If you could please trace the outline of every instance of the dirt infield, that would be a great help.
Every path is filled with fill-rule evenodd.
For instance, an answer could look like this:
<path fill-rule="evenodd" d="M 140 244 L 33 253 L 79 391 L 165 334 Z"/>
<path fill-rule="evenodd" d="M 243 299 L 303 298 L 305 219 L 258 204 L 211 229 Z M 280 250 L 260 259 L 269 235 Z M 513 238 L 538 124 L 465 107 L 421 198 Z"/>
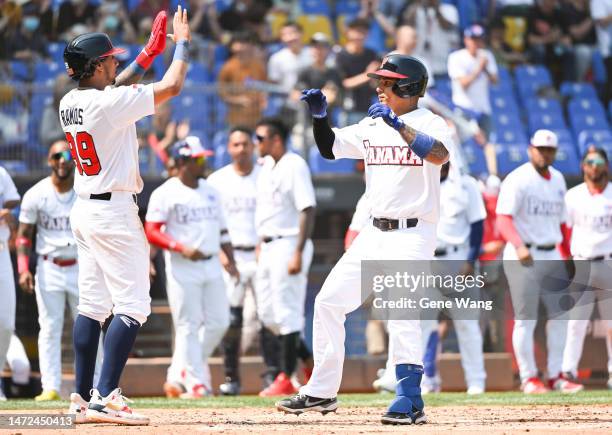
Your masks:
<path fill-rule="evenodd" d="M 476 406 L 430 407 L 427 411 L 430 421 L 427 425 L 406 427 L 384 426 L 378 422 L 383 409 L 370 407 L 352 408 L 340 408 L 337 413 L 324 416 L 317 414 L 305 414 L 300 416 L 286 415 L 267 408 L 177 409 L 144 409 L 144 413 L 151 417 L 152 423 L 147 427 L 118 427 L 113 425 L 99 424 L 78 425 L 78 433 L 93 434 L 127 433 L 140 434 L 148 433 L 163 434 L 204 433 L 285 433 L 294 432 L 299 435 L 356 433 L 354 434 L 413 432 L 424 434 L 453 431 L 498 433 L 525 432 L 540 434 L 559 433 L 612 433 L 612 405 L 570 406 Z M 41 433 L 40 430 L 32 431 L 20 430 L 4 431 L 0 433 Z M 75 434 L 74 430 L 53 430 L 53 434 Z M 24 413 L 29 411 L 7 411 L 13 413 Z M 53 413 L 48 410 L 37 412 Z"/>

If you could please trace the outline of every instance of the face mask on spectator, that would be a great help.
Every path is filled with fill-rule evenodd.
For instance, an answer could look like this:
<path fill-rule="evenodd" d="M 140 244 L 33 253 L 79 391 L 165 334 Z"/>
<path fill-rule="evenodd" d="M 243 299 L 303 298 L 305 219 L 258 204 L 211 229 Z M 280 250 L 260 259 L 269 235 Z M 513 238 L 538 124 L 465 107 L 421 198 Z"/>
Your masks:
<path fill-rule="evenodd" d="M 27 30 L 31 32 L 35 31 L 38 28 L 39 24 L 39 18 L 37 17 L 32 16 L 28 16 L 23 18 L 23 27 Z"/>
<path fill-rule="evenodd" d="M 110 31 L 116 30 L 119 24 L 119 19 L 115 16 L 110 15 L 106 17 L 104 21 L 104 25 L 107 30 L 112 30 Z"/>

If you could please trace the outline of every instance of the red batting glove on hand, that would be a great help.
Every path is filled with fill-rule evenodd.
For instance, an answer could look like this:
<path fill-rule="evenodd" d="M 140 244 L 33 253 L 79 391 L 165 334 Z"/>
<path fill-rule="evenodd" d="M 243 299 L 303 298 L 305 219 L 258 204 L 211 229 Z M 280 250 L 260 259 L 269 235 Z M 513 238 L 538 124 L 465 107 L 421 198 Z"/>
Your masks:
<path fill-rule="evenodd" d="M 136 59 L 136 63 L 145 70 L 149 68 L 156 56 L 163 52 L 165 48 L 166 42 L 167 15 L 165 11 L 162 11 L 157 14 L 152 26 L 152 31 L 148 42 Z"/>

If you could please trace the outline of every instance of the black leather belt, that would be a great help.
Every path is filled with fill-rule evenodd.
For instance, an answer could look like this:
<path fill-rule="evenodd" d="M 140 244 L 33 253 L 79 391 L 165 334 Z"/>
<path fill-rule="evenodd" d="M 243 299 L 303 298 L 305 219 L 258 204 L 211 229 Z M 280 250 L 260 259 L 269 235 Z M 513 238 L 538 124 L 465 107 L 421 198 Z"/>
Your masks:
<path fill-rule="evenodd" d="M 93 200 L 95 200 L 110 201 L 112 197 L 112 192 L 104 192 L 106 193 L 96 194 L 90 194 L 89 198 Z M 132 197 L 135 203 L 137 203 L 137 198 L 136 194 L 132 194 Z"/>
<path fill-rule="evenodd" d="M 587 258 L 585 258 L 585 260 L 590 261 L 602 261 L 607 258 L 612 258 L 612 252 L 611 254 L 601 255 L 593 257 Z"/>
<path fill-rule="evenodd" d="M 555 244 L 547 245 L 535 245 L 530 243 L 526 243 L 525 246 L 528 248 L 532 248 L 532 247 L 538 250 L 547 251 L 551 251 L 557 248 Z"/>
<path fill-rule="evenodd" d="M 199 260 L 204 261 L 209 260 L 213 258 L 213 255 L 204 255 L 203 257 L 198 259 Z"/>
<path fill-rule="evenodd" d="M 460 249 L 457 245 L 453 245 L 455 246 L 440 248 L 436 248 L 434 252 L 434 257 L 438 257 L 445 256 L 450 252 L 456 252 Z"/>
<path fill-rule="evenodd" d="M 373 220 L 373 226 L 374 226 L 382 231 L 388 231 L 400 229 L 409 228 L 415 227 L 418 223 L 418 218 L 402 219 L 398 219 L 378 218 L 374 217 Z"/>
<path fill-rule="evenodd" d="M 275 240 L 283 238 L 282 234 L 277 236 L 266 236 L 261 239 L 264 243 L 269 243 Z"/>
<path fill-rule="evenodd" d="M 239 246 L 232 246 L 233 250 L 237 251 L 250 252 L 255 251 L 256 247 L 254 246 L 243 246 L 237 245 Z"/>

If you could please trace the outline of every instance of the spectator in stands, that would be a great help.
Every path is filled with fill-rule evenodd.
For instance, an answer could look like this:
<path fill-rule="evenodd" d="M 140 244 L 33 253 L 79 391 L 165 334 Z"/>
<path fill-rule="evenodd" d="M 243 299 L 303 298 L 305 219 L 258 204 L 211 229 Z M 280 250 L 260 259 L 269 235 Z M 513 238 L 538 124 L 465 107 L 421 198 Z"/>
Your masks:
<path fill-rule="evenodd" d="M 267 41 L 268 35 L 268 30 L 266 17 L 273 4 L 273 0 L 234 0 L 231 6 L 219 14 L 219 23 L 223 30 L 234 33 L 234 32 L 247 31 L 257 35 L 259 41 Z"/>
<path fill-rule="evenodd" d="M 265 93 L 245 86 L 246 81 L 263 81 L 267 79 L 265 65 L 257 55 L 257 46 L 254 42 L 256 39 L 253 34 L 246 32 L 236 34 L 229 45 L 231 56 L 223 65 L 219 73 L 219 96 L 228 104 L 227 123 L 229 128 L 240 125 L 253 129 L 260 118 L 266 103 Z"/>
<path fill-rule="evenodd" d="M 20 27 L 12 36 L 7 39 L 6 43 L 9 47 L 10 53 L 10 57 L 17 60 L 32 62 L 47 57 L 47 42 L 43 35 L 38 30 L 40 22 L 40 18 L 36 14 L 36 10 L 32 7 L 27 8 L 23 8 L 23 16 Z"/>
<path fill-rule="evenodd" d="M 40 144 L 47 148 L 56 141 L 65 139 L 65 134 L 62 128 L 58 114 L 60 100 L 67 92 L 76 87 L 76 83 L 66 74 L 61 74 L 56 79 L 53 90 L 53 101 L 45 107 L 43 111 L 38 133 Z"/>
<path fill-rule="evenodd" d="M 393 6 L 393 1 L 387 1 L 383 3 L 378 0 L 361 0 L 361 7 L 357 17 L 369 23 L 368 36 L 365 45 L 378 53 L 382 53 L 387 51 L 387 36 L 393 37 L 395 32 L 395 22 L 388 17 L 398 16 L 392 14 Z"/>
<path fill-rule="evenodd" d="M 580 81 L 585 80 L 585 75 L 590 68 L 594 51 L 596 46 L 595 24 L 591 16 L 588 0 L 563 0 L 561 7 L 561 14 L 563 21 L 563 26 L 567 31 L 571 40 L 575 56 L 576 79 Z"/>
<path fill-rule="evenodd" d="M 204 39 L 219 42 L 221 41 L 222 30 L 219 24 L 216 3 L 215 1 L 205 0 L 190 0 L 190 29 L 192 29 L 193 33 Z"/>
<path fill-rule="evenodd" d="M 346 93 L 344 99 L 344 108 L 346 112 L 346 121 L 342 124 L 349 125 L 359 122 L 366 115 L 375 94 L 367 74 L 378 69 L 380 61 L 376 53 L 372 50 L 364 47 L 369 25 L 367 21 L 357 18 L 349 23 L 346 30 L 347 41 L 344 48 L 338 53 L 336 59 L 337 69 L 342 79 L 342 85 Z"/>
<path fill-rule="evenodd" d="M 60 7 L 57 22 L 57 26 L 56 30 L 58 35 L 62 35 L 66 31 L 76 24 L 83 24 L 93 29 L 94 29 L 97 6 L 91 3 L 87 0 L 70 0 L 62 3 Z"/>
<path fill-rule="evenodd" d="M 40 23 L 37 32 L 42 34 L 48 41 L 52 41 L 56 40 L 54 25 L 54 21 L 53 2 L 50 0 L 32 0 L 23 4 L 23 9 L 29 9 L 32 11 L 32 15 L 36 15 L 40 19 Z"/>
<path fill-rule="evenodd" d="M 576 69 L 574 53 L 571 38 L 563 24 L 563 18 L 557 0 L 538 0 L 528 16 L 527 38 L 531 62 L 550 66 L 556 86 L 563 80 L 568 81 L 574 81 L 576 77 Z"/>
<path fill-rule="evenodd" d="M 280 30 L 280 40 L 286 46 L 271 56 L 268 62 L 268 77 L 269 81 L 279 84 L 283 92 L 289 93 L 294 87 L 297 81 L 300 71 L 312 65 L 313 61 L 313 57 L 310 51 L 310 47 L 305 47 L 302 41 L 303 35 L 303 29 L 297 22 L 286 22 Z"/>
<path fill-rule="evenodd" d="M 465 48 L 452 52 L 448 58 L 448 73 L 451 79 L 452 87 L 452 100 L 454 104 L 468 114 L 472 114 L 487 138 L 491 130 L 491 106 L 489 94 L 489 84 L 498 82 L 498 72 L 495 60 L 491 52 L 485 48 L 485 32 L 482 26 L 475 24 L 464 30 L 464 40 Z"/>
<path fill-rule="evenodd" d="M 509 68 L 516 66 L 518 64 L 522 64 L 527 62 L 527 58 L 524 52 L 517 50 L 506 42 L 504 38 L 505 28 L 504 21 L 500 18 L 493 21 L 489 28 L 489 45 L 492 53 L 498 66 L 503 66 Z"/>
<path fill-rule="evenodd" d="M 1 3 L 0 4 L 0 40 L 6 41 L 14 35 L 21 24 L 22 14 L 21 6 L 14 1 L 6 1 Z M 0 45 L 0 59 L 9 59 L 11 53 L 8 44 L 4 43 Z"/>
<path fill-rule="evenodd" d="M 415 28 L 420 37 L 415 53 L 421 58 L 427 59 L 430 63 L 434 77 L 443 78 L 447 76 L 447 61 L 449 53 L 458 47 L 458 42 L 457 32 L 459 20 L 459 16 L 456 6 L 449 4 L 440 4 L 440 0 L 418 0 L 407 4 L 401 12 L 399 24 L 409 24 Z"/>
<path fill-rule="evenodd" d="M 591 0 L 591 13 L 596 26 L 596 32 L 599 49 L 604 60 L 607 74 L 607 86 L 605 98 L 607 102 L 612 99 L 612 0 Z"/>
<path fill-rule="evenodd" d="M 409 25 L 402 25 L 397 28 L 395 37 L 396 47 L 393 53 L 413 56 L 423 63 L 427 71 L 429 79 L 427 85 L 428 88 L 435 85 L 435 79 L 428 61 L 415 53 L 419 39 L 415 28 Z"/>
<path fill-rule="evenodd" d="M 115 0 L 103 2 L 98 9 L 97 14 L 97 31 L 107 33 L 115 44 L 132 44 L 136 43 L 136 31 L 129 18 L 127 11 L 121 1 Z"/>

